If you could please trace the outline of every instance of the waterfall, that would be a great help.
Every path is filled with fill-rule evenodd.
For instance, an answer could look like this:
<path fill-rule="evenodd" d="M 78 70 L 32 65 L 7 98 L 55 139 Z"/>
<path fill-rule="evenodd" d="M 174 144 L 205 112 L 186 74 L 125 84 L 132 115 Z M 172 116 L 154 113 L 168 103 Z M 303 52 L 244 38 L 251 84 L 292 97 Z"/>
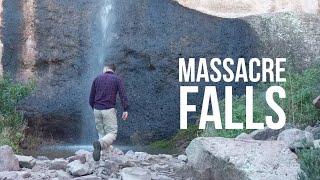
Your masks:
<path fill-rule="evenodd" d="M 91 42 L 92 46 L 88 58 L 88 71 L 86 74 L 84 85 L 87 92 L 85 97 L 81 114 L 82 114 L 81 123 L 81 144 L 90 144 L 98 138 L 95 126 L 93 111 L 89 105 L 88 101 L 89 97 L 90 89 L 93 81 L 96 76 L 102 73 L 104 63 L 107 56 L 107 48 L 110 44 L 112 39 L 111 21 L 112 19 L 112 0 L 101 0 L 101 7 L 100 11 L 97 15 L 96 22 L 95 21 L 90 29 L 91 31 Z"/>

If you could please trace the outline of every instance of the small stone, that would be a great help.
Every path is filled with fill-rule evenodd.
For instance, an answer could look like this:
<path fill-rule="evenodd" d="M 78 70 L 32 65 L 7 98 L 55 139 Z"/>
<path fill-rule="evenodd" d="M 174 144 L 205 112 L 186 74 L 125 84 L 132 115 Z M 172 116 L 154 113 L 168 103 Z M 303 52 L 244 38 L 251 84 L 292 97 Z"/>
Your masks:
<path fill-rule="evenodd" d="M 151 171 L 149 169 L 145 169 L 140 167 L 130 167 L 122 169 L 121 174 L 122 180 L 151 180 Z"/>
<path fill-rule="evenodd" d="M 31 156 L 26 156 L 16 155 L 17 159 L 18 157 L 19 164 L 21 168 L 27 168 L 31 169 L 35 166 L 36 162 L 36 160 Z"/>
<path fill-rule="evenodd" d="M 150 157 L 150 155 L 144 152 L 135 152 L 136 159 L 139 161 L 141 161 L 148 160 Z"/>
<path fill-rule="evenodd" d="M 81 149 L 77 151 L 76 150 L 75 155 L 81 156 L 84 155 L 89 156 L 91 153 L 90 152 L 86 150 Z"/>
<path fill-rule="evenodd" d="M 104 163 L 104 167 L 105 167 L 109 170 L 111 171 L 110 174 L 113 173 L 119 172 L 119 168 L 120 169 L 118 164 L 116 162 L 108 160 L 105 160 Z"/>
<path fill-rule="evenodd" d="M 37 164 L 30 170 L 33 172 L 40 172 L 41 170 L 40 166 Z"/>
<path fill-rule="evenodd" d="M 152 164 L 152 163 L 144 161 L 140 163 L 140 165 L 145 166 L 151 166 Z"/>
<path fill-rule="evenodd" d="M 15 172 L 23 178 L 26 179 L 26 178 L 30 178 L 31 174 L 30 172 L 26 171 L 17 171 Z"/>
<path fill-rule="evenodd" d="M 75 160 L 79 160 L 83 165 L 86 161 L 86 155 L 82 154 L 83 155 L 76 155 L 68 158 L 68 161 L 69 163 Z"/>
<path fill-rule="evenodd" d="M 117 148 L 113 148 L 113 151 L 111 151 L 115 154 L 120 155 L 124 155 L 124 152 L 121 150 Z"/>
<path fill-rule="evenodd" d="M 56 173 L 56 177 L 60 180 L 65 180 L 70 179 L 70 175 L 66 172 L 62 170 L 57 170 Z"/>
<path fill-rule="evenodd" d="M 174 157 L 172 155 L 164 154 L 159 154 L 159 157 L 162 158 L 168 159 L 172 159 Z"/>
<path fill-rule="evenodd" d="M 47 170 L 43 173 L 45 173 L 46 177 L 55 178 L 56 176 L 56 170 Z"/>
<path fill-rule="evenodd" d="M 176 158 L 182 161 L 186 162 L 188 158 L 187 157 L 186 155 L 180 155 Z"/>
<path fill-rule="evenodd" d="M 134 156 L 136 154 L 131 150 L 130 150 L 126 152 L 125 156 Z"/>
<path fill-rule="evenodd" d="M 111 178 L 117 178 L 117 174 L 113 173 L 109 176 L 109 180 Z"/>
<path fill-rule="evenodd" d="M 92 172 L 90 167 L 88 163 L 83 164 L 78 160 L 76 160 L 72 162 L 67 165 L 67 173 L 68 171 L 71 175 L 76 176 L 81 176 L 89 174 Z"/>

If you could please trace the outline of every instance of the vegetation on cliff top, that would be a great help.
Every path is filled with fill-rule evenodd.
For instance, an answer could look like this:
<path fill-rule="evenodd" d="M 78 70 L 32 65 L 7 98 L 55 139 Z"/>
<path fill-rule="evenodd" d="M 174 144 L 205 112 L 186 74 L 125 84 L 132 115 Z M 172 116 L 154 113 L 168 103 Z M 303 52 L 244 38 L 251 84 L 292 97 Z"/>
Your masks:
<path fill-rule="evenodd" d="M 19 142 L 23 139 L 24 135 L 23 131 L 24 131 L 25 124 L 22 112 L 17 111 L 16 106 L 18 101 L 22 99 L 28 95 L 35 87 L 35 83 L 33 82 L 25 84 L 21 83 L 16 83 L 12 80 L 6 77 L 0 79 L 0 145 L 8 145 L 12 147 L 15 151 L 19 151 Z"/>

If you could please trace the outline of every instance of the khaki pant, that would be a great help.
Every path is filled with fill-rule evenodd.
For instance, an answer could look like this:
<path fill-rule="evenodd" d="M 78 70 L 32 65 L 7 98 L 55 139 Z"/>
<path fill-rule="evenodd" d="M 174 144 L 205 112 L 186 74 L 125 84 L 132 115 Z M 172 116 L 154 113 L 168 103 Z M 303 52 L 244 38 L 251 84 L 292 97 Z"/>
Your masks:
<path fill-rule="evenodd" d="M 106 110 L 98 110 L 94 109 L 94 114 L 95 118 L 96 128 L 98 132 L 99 137 L 99 141 L 103 150 L 107 150 L 116 138 L 117 136 L 118 127 L 117 122 L 116 109 L 114 108 Z"/>

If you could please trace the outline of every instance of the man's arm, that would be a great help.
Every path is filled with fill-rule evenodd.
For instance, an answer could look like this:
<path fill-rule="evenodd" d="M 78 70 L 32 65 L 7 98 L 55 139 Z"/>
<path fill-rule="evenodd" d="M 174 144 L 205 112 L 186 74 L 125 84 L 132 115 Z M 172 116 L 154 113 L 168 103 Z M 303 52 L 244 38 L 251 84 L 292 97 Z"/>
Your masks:
<path fill-rule="evenodd" d="M 129 107 L 128 106 L 128 100 L 127 96 L 123 82 L 122 78 L 121 80 L 120 78 L 118 86 L 119 94 L 121 101 L 121 102 L 123 109 L 124 112 L 127 112 Z"/>
<path fill-rule="evenodd" d="M 92 84 L 91 89 L 89 100 L 89 103 L 93 110 L 94 106 L 95 94 L 96 91 L 95 90 L 95 79 Z"/>

